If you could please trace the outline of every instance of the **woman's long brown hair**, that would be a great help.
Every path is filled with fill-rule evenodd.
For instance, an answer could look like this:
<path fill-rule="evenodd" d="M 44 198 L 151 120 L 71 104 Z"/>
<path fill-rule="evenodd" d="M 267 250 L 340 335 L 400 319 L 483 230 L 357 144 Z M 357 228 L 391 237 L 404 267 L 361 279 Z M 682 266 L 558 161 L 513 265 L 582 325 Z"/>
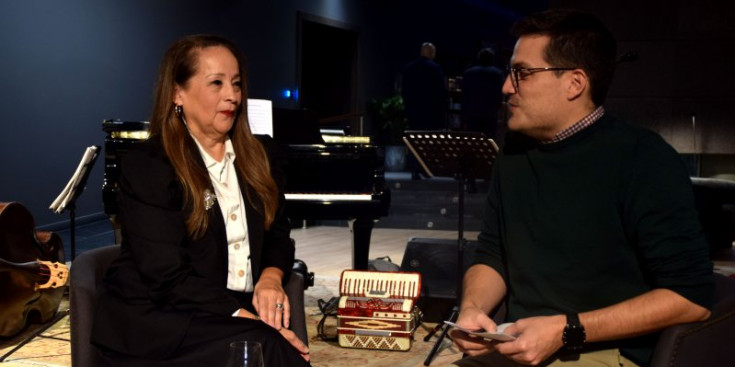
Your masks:
<path fill-rule="evenodd" d="M 246 70 L 243 57 L 235 45 L 227 39 L 212 35 L 191 35 L 176 41 L 167 51 L 161 64 L 155 89 L 154 104 L 150 127 L 151 137 L 160 137 L 165 151 L 175 170 L 184 192 L 184 208 L 192 208 L 186 223 L 188 234 L 193 238 L 200 238 L 205 232 L 208 225 L 208 218 L 204 195 L 207 190 L 214 192 L 206 169 L 198 164 L 200 153 L 187 128 L 181 118 L 175 114 L 173 99 L 176 86 L 184 88 L 198 67 L 199 51 L 207 47 L 221 46 L 230 50 L 238 62 L 241 80 L 246 81 Z M 270 228 L 275 216 L 279 198 L 278 190 L 270 172 L 270 166 L 267 155 L 262 145 L 251 133 L 247 119 L 247 88 L 243 82 L 241 103 L 237 108 L 234 124 L 229 133 L 237 158 L 235 163 L 239 179 L 245 180 L 245 196 L 249 203 L 265 217 L 265 229 Z"/>

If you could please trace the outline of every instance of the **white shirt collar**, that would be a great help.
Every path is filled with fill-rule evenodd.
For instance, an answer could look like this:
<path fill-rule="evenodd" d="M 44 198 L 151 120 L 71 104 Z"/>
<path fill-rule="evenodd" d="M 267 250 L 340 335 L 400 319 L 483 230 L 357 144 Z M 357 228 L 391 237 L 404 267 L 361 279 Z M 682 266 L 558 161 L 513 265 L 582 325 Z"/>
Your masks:
<path fill-rule="evenodd" d="M 228 137 L 225 142 L 225 158 L 223 162 L 219 162 L 206 152 L 200 143 L 193 134 L 191 135 L 193 139 L 196 143 L 199 149 L 201 155 L 204 161 L 206 167 L 209 169 L 218 164 L 223 164 L 229 160 L 233 160 L 235 156 L 234 148 L 232 144 L 231 139 Z"/>

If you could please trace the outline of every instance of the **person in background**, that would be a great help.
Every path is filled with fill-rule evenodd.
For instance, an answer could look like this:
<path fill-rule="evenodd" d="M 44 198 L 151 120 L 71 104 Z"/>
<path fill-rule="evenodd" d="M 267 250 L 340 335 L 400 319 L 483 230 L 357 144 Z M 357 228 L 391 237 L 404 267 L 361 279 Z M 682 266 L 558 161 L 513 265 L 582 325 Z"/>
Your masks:
<path fill-rule="evenodd" d="M 495 52 L 489 48 L 483 48 L 477 54 L 477 65 L 468 68 L 463 74 L 461 82 L 462 95 L 461 100 L 461 115 L 465 130 L 481 132 L 490 138 L 497 139 L 496 135 L 498 124 L 498 112 L 503 101 L 502 86 L 504 80 L 502 71 L 493 65 Z"/>
<path fill-rule="evenodd" d="M 408 130 L 441 130 L 446 129 L 446 115 L 448 99 L 448 93 L 444 74 L 440 65 L 435 62 L 436 50 L 435 46 L 431 43 L 426 42 L 421 45 L 419 58 L 411 62 L 404 67 L 401 74 L 401 90 L 407 122 Z M 408 163 L 413 179 L 419 179 L 420 166 L 411 155 Z"/>
<path fill-rule="evenodd" d="M 616 41 L 602 23 L 590 14 L 572 10 L 555 9 L 531 15 L 513 26 L 518 38 L 503 88 L 509 111 L 508 129 L 525 138 L 515 140 L 512 149 L 507 139 L 505 153 L 495 162 L 475 259 L 465 275 L 458 325 L 471 330 L 496 331 L 496 323 L 487 315 L 504 303 L 510 325 L 503 331 L 516 337 L 512 342 L 488 342 L 452 329 L 453 342 L 470 357 L 454 362 L 460 366 L 647 366 L 659 330 L 671 325 L 708 319 L 713 301 L 714 284 L 713 271 L 694 204 L 691 182 L 678 153 L 655 133 L 630 125 L 606 112 L 603 105 L 616 65 Z"/>
<path fill-rule="evenodd" d="M 121 253 L 105 274 L 92 333 L 92 342 L 101 349 L 104 366 L 184 366 L 225 365 L 230 341 L 244 340 L 261 342 L 266 366 L 309 366 L 309 350 L 289 329 L 290 307 L 283 285 L 293 265 L 294 250 L 288 221 L 284 214 L 283 178 L 278 166 L 275 144 L 268 137 L 252 135 L 247 120 L 246 70 L 243 57 L 232 42 L 214 35 L 193 35 L 177 40 L 165 53 L 157 79 L 149 139 L 135 146 L 124 156 L 121 168 L 119 203 L 122 234 Z"/>
<path fill-rule="evenodd" d="M 495 52 L 489 48 L 483 48 L 478 52 L 476 65 L 467 69 L 463 74 L 461 81 L 461 116 L 464 129 L 468 131 L 481 132 L 487 137 L 493 139 L 499 144 L 497 135 L 498 125 L 498 112 L 503 101 L 502 86 L 504 80 L 502 71 L 493 65 Z M 473 193 L 477 191 L 475 178 L 469 177 L 467 181 L 467 193 Z"/>

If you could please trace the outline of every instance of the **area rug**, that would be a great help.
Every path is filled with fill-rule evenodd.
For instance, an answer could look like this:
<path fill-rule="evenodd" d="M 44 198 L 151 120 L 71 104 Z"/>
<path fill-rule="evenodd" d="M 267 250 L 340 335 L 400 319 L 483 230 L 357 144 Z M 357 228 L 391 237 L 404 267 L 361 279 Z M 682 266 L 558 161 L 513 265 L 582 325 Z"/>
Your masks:
<path fill-rule="evenodd" d="M 337 295 L 339 278 L 316 276 L 315 285 L 306 290 L 305 298 L 309 344 L 312 357 L 312 366 L 317 367 L 363 366 L 368 367 L 417 367 L 422 366 L 432 348 L 437 337 L 428 342 L 423 341 L 424 336 L 433 328 L 434 324 L 423 324 L 417 330 L 414 343 L 409 351 L 383 351 L 341 348 L 336 342 L 324 341 L 317 336 L 317 325 L 322 317 L 318 304 L 318 299 L 327 300 Z M 71 366 L 70 332 L 69 317 L 66 316 L 9 356 L 0 366 L 5 367 L 25 366 L 64 367 Z M 444 340 L 430 366 L 445 366 L 459 358 L 460 354 L 448 340 Z M 40 325 L 33 325 L 19 335 L 11 339 L 0 340 L 0 355 L 4 355 L 22 340 L 31 335 L 40 328 Z M 328 319 L 325 323 L 325 335 L 336 335 L 336 319 Z M 68 309 L 68 300 L 64 299 L 60 308 L 62 311 Z"/>
<path fill-rule="evenodd" d="M 384 351 L 342 348 L 334 341 L 324 341 L 317 334 L 317 326 L 323 315 L 317 306 L 320 299 L 326 301 L 338 295 L 339 277 L 317 276 L 314 285 L 305 291 L 305 298 L 309 344 L 312 357 L 312 367 L 323 367 L 361 366 L 370 367 L 416 367 L 423 366 L 438 337 L 436 335 L 426 343 L 423 339 L 436 324 L 423 324 L 417 329 L 412 347 L 409 351 Z M 70 335 L 69 317 L 67 316 L 51 326 L 44 332 L 16 351 L 2 363 L 0 367 L 22 367 L 26 366 L 63 367 L 71 366 Z M 431 362 L 430 366 L 446 366 L 459 359 L 462 354 L 445 338 Z M 10 339 L 0 339 L 0 355 L 4 355 L 11 350 L 22 340 L 34 334 L 41 326 L 32 325 L 19 335 Z M 730 263 L 716 264 L 715 271 L 728 276 L 735 277 L 735 267 Z M 324 330 L 327 336 L 336 335 L 336 318 L 327 318 Z M 62 301 L 60 308 L 62 312 L 68 309 L 68 298 Z"/>
<path fill-rule="evenodd" d="M 30 324 L 25 330 L 15 337 L 8 339 L 0 339 L 0 356 L 4 356 L 11 351 L 24 340 L 33 337 L 29 342 L 10 354 L 0 365 L 4 367 L 21 366 L 36 366 L 59 367 L 71 366 L 70 331 L 69 319 L 67 311 L 69 306 L 67 297 L 61 300 L 60 312 L 66 315 L 58 321 L 50 325 Z M 34 337 L 32 336 L 44 326 L 50 326 L 42 333 Z"/>
<path fill-rule="evenodd" d="M 416 331 L 411 349 L 407 351 L 386 351 L 344 348 L 340 347 L 336 341 L 324 341 L 317 334 L 317 325 L 322 318 L 322 314 L 318 307 L 318 299 L 326 301 L 338 294 L 339 277 L 322 277 L 316 276 L 315 285 L 306 291 L 307 330 L 309 337 L 309 343 L 313 367 L 368 366 L 414 367 L 423 366 L 425 361 L 438 339 L 438 334 L 425 343 L 424 338 L 436 325 L 432 323 L 422 324 Z M 461 354 L 446 337 L 431 360 L 431 366 L 445 366 L 461 358 Z M 326 318 L 324 330 L 326 336 L 336 336 L 336 318 Z"/>
<path fill-rule="evenodd" d="M 412 347 L 409 351 L 387 351 L 343 348 L 338 345 L 336 341 L 323 341 L 316 335 L 315 331 L 320 318 L 320 313 L 317 317 L 310 315 L 307 319 L 309 323 L 309 345 L 312 357 L 312 366 L 318 367 L 360 366 L 403 367 L 423 366 L 437 339 L 437 336 L 427 342 L 423 341 L 424 336 L 433 328 L 434 324 L 424 324 L 417 329 Z M 445 366 L 461 358 L 461 353 L 445 338 L 431 362 L 431 366 Z M 325 334 L 330 336 L 336 334 L 336 320 L 329 319 L 325 324 Z M 319 312 L 317 308 L 310 310 L 307 307 L 307 311 Z"/>

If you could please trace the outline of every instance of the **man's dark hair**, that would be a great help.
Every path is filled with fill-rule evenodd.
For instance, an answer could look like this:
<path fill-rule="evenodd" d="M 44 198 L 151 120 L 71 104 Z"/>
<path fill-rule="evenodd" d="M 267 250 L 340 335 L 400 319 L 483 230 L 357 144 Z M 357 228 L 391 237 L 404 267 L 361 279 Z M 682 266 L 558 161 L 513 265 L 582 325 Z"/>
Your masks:
<path fill-rule="evenodd" d="M 570 67 L 583 69 L 588 75 L 590 82 L 591 94 L 593 103 L 598 106 L 603 104 L 615 71 L 617 47 L 615 39 L 610 31 L 595 16 L 582 11 L 562 9 L 553 9 L 531 15 L 521 20 L 513 26 L 512 31 L 518 37 L 533 35 L 544 35 L 550 37 L 550 42 L 546 48 L 544 57 L 553 67 Z"/>
<path fill-rule="evenodd" d="M 484 48 L 479 51 L 477 56 L 478 64 L 484 66 L 490 66 L 493 64 L 494 60 L 495 52 L 490 48 Z"/>

